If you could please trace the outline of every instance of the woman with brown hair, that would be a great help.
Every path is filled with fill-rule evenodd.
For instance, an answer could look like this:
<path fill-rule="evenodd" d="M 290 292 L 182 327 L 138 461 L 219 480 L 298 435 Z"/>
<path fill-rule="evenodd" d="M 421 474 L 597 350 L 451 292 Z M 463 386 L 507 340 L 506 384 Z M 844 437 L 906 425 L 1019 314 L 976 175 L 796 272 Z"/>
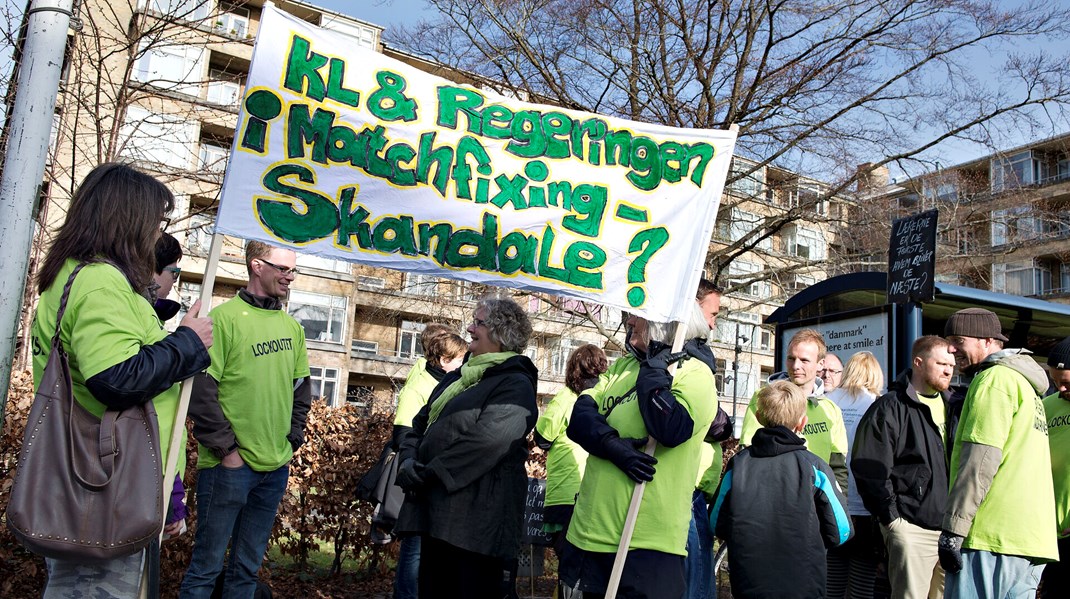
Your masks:
<path fill-rule="evenodd" d="M 213 341 L 211 320 L 198 317 L 199 302 L 194 305 L 173 334 L 166 333 L 148 301 L 147 290 L 153 281 L 155 244 L 167 213 L 174 209 L 174 196 L 157 180 L 124 164 L 108 163 L 92 169 L 73 196 L 68 212 L 45 259 L 37 280 L 40 297 L 32 329 L 34 379 L 38 385 L 48 358 L 51 339 L 57 328 L 56 317 L 65 284 L 73 277 L 66 309 L 59 327 L 61 344 L 69 356 L 74 399 L 95 416 L 152 401 L 158 420 L 161 452 L 167 451 L 179 401 L 179 386 L 175 384 L 210 365 L 207 349 Z M 103 563 L 90 564 L 47 558 L 48 578 L 45 598 L 70 596 L 76 591 L 92 597 L 137 597 L 143 570 L 158 562 L 158 549 L 153 542 L 149 549 Z M 180 462 L 177 471 L 164 475 L 164 481 L 170 481 L 184 469 Z M 86 516 L 95 518 L 122 517 L 104 512 Z M 164 532 L 177 533 L 182 523 L 178 520 Z M 144 497 L 145 502 L 160 502 L 163 497 Z"/>
<path fill-rule="evenodd" d="M 599 376 L 607 370 L 608 363 L 604 350 L 594 345 L 588 344 L 576 349 L 569 357 L 566 367 L 565 387 L 549 402 L 536 424 L 534 436 L 536 445 L 547 452 L 546 465 L 546 490 L 544 506 L 543 530 L 550 534 L 555 552 L 560 560 L 564 546 L 565 535 L 574 510 L 576 499 L 588 454 L 565 434 L 577 396 L 595 385 Z M 568 591 L 559 583 L 558 596 L 565 597 Z"/>

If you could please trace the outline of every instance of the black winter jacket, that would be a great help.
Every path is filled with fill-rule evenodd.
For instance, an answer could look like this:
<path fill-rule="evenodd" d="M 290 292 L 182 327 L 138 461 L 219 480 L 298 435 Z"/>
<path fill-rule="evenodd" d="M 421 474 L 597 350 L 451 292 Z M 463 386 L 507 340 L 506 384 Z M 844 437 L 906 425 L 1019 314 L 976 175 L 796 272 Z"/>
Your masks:
<path fill-rule="evenodd" d="M 846 500 L 829 465 L 806 449 L 802 438 L 783 427 L 759 429 L 752 438 L 752 444 L 730 459 L 709 518 L 717 536 L 727 541 L 733 598 L 744 599 L 822 598 L 826 596 L 826 548 L 843 544 L 851 536 L 851 521 L 846 512 Z"/>
<path fill-rule="evenodd" d="M 940 530 L 944 512 L 948 501 L 948 469 L 947 448 L 928 407 L 919 401 L 916 390 L 910 382 L 913 371 L 907 369 L 890 387 L 889 392 L 877 399 L 859 422 L 851 455 L 851 466 L 859 492 L 867 509 L 885 525 L 900 517 L 915 525 L 932 530 Z M 947 395 L 945 391 L 945 416 L 947 411 Z"/>
<path fill-rule="evenodd" d="M 458 371 L 447 374 L 432 393 L 428 402 L 413 420 L 413 428 L 401 437 L 398 463 L 411 458 L 423 465 L 427 486 L 419 492 L 407 494 L 394 533 L 425 534 L 465 550 L 500 558 L 515 558 L 520 546 L 527 489 L 527 436 L 534 427 L 538 414 L 536 399 L 537 369 L 527 356 L 517 355 L 496 366 L 487 369 L 479 382 L 452 398 L 442 410 L 434 424 L 428 428 L 429 410 L 441 392 L 461 376 Z"/>

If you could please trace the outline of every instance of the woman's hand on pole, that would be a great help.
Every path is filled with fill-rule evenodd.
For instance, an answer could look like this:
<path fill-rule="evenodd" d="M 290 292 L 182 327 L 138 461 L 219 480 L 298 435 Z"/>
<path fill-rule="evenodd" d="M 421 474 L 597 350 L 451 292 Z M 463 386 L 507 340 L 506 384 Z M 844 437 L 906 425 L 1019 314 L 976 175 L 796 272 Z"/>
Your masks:
<path fill-rule="evenodd" d="M 213 340 L 212 332 L 213 328 L 211 317 L 200 317 L 201 302 L 198 298 L 191 307 L 180 323 L 180 326 L 185 326 L 193 330 L 198 336 L 206 349 L 211 347 Z"/>

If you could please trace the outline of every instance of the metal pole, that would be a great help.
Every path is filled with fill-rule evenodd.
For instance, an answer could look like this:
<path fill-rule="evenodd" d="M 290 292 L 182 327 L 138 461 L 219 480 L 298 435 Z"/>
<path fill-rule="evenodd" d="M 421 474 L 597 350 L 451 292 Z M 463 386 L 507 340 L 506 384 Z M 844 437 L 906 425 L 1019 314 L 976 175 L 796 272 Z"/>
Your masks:
<path fill-rule="evenodd" d="M 0 184 L 0 237 L 5 241 L 0 248 L 0 262 L 6 266 L 0 270 L 0 392 L 0 423 L 3 422 L 26 280 L 30 246 L 34 228 L 32 213 L 44 172 L 68 30 L 71 22 L 73 0 L 34 0 L 27 13 L 26 35 L 19 65 L 15 100 L 9 116 L 9 131 Z"/>
<path fill-rule="evenodd" d="M 740 324 L 737 320 L 736 324 L 734 357 L 733 366 L 733 427 L 735 426 L 738 398 L 738 364 L 740 355 L 742 352 L 742 347 L 740 343 L 740 332 L 739 330 Z"/>

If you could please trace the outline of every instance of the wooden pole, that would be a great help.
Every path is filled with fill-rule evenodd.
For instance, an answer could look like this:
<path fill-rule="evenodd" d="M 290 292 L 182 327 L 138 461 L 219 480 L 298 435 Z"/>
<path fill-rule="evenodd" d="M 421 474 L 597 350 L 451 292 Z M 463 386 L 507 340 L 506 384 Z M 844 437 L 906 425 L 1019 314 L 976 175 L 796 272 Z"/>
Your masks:
<path fill-rule="evenodd" d="M 192 393 L 193 377 L 183 380 L 180 394 L 180 398 L 171 432 L 170 443 L 165 455 L 161 502 L 162 500 L 164 525 L 166 525 L 167 508 L 173 485 L 170 476 L 177 467 L 181 442 L 187 435 L 185 423 Z M 200 299 L 201 305 L 200 317 L 205 317 L 210 310 L 215 278 L 223 243 L 223 235 L 214 232 L 212 239 L 203 279 Z M 140 599 L 147 599 L 148 568 L 143 568 L 139 594 Z M 161 529 L 159 543 L 163 543 L 163 533 Z M 185 473 L 177 473 L 181 476 Z"/>

